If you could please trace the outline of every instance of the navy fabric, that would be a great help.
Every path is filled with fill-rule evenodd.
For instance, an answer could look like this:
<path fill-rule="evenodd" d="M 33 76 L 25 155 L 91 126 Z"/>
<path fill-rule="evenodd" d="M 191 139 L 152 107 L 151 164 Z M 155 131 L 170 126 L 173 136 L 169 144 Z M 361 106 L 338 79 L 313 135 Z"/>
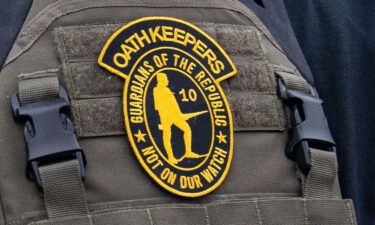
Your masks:
<path fill-rule="evenodd" d="M 315 83 L 321 97 L 325 102 L 325 112 L 335 139 L 337 143 L 337 147 L 340 170 L 340 180 L 343 196 L 354 199 L 359 225 L 375 224 L 375 148 L 375 134 L 373 130 L 375 126 L 375 7 L 375 1 L 328 0 L 301 1 L 284 0 L 298 40 L 314 75 Z"/>
<path fill-rule="evenodd" d="M 12 45 L 13 44 L 24 21 L 30 8 L 32 1 L 30 0 L 0 0 L 0 69 L 3 65 Z"/>
<path fill-rule="evenodd" d="M 250 8 L 262 21 L 269 29 L 275 38 L 277 42 L 281 45 L 289 59 L 293 62 L 306 79 L 308 80 L 310 84 L 313 84 L 313 79 L 312 74 L 308 66 L 301 50 L 297 43 L 296 37 L 293 34 L 293 30 L 290 24 L 289 19 L 282 0 L 239 0 L 244 4 Z"/>
<path fill-rule="evenodd" d="M 375 13 L 375 1 L 327 0 L 304 1 L 296 0 L 285 0 L 286 11 L 282 0 L 240 0 L 254 11 L 269 28 L 288 56 L 297 66 L 304 76 L 312 83 L 311 73 L 298 46 L 291 27 L 288 20 L 287 11 L 294 31 L 314 76 L 316 86 L 322 98 L 325 102 L 325 112 L 337 144 L 340 169 L 340 182 L 344 197 L 354 198 L 357 216 L 360 225 L 368 225 L 375 224 L 375 183 L 371 179 L 375 179 L 375 157 L 372 149 L 375 145 L 375 135 L 371 128 L 375 127 L 375 75 L 372 74 L 375 69 Z M 31 0 L 0 0 L 0 65 L 2 65 L 18 33 L 30 7 Z"/>

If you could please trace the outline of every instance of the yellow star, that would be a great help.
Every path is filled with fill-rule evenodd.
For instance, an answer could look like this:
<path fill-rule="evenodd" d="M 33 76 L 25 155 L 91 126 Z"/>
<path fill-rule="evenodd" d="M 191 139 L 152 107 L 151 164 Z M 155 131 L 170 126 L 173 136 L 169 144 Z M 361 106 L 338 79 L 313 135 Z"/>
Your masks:
<path fill-rule="evenodd" d="M 216 136 L 218 139 L 219 143 L 227 143 L 226 139 L 227 135 L 223 135 L 223 134 L 220 130 L 219 135 L 216 135 Z"/>
<path fill-rule="evenodd" d="M 138 144 L 140 141 L 145 142 L 145 138 L 143 138 L 147 135 L 143 133 L 139 130 L 138 129 L 138 133 L 134 135 L 137 139 Z"/>

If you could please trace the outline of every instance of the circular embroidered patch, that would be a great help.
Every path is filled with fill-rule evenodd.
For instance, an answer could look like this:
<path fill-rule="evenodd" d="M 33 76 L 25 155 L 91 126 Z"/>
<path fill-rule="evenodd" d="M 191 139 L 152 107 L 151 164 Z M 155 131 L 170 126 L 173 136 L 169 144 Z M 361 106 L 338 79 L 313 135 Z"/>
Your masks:
<path fill-rule="evenodd" d="M 103 48 L 98 60 L 99 65 L 113 73 L 126 79 L 123 95 L 123 101 L 126 130 L 133 149 L 140 163 L 151 177 L 161 186 L 171 192 L 185 197 L 195 197 L 204 195 L 212 191 L 222 183 L 228 172 L 233 154 L 233 128 L 231 111 L 224 93 L 219 82 L 234 75 L 237 71 L 229 57 L 219 45 L 209 36 L 197 27 L 185 21 L 167 17 L 147 17 L 132 22 L 122 27 L 111 36 Z"/>

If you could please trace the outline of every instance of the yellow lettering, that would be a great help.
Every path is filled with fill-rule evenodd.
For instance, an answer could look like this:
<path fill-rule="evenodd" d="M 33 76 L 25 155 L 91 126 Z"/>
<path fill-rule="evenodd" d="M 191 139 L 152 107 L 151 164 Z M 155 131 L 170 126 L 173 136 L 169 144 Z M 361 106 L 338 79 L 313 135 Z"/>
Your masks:
<path fill-rule="evenodd" d="M 131 116 L 130 120 L 131 120 L 132 123 L 143 123 L 143 117 L 135 116 Z"/>
<path fill-rule="evenodd" d="M 162 180 L 167 180 L 167 181 L 169 184 L 174 185 L 175 182 L 177 177 L 177 174 L 173 173 L 169 168 L 165 168 L 162 172 L 160 176 Z"/>
<path fill-rule="evenodd" d="M 121 68 L 124 68 L 128 66 L 128 59 L 125 54 L 121 53 L 116 53 L 113 58 L 113 61 L 115 65 Z"/>
<path fill-rule="evenodd" d="M 201 40 L 198 40 L 195 44 L 193 48 L 193 51 L 197 54 L 204 59 L 204 52 L 207 47 L 206 43 L 205 45 Z"/>
<path fill-rule="evenodd" d="M 178 28 L 176 28 L 175 27 L 174 32 L 175 41 L 180 44 L 184 44 L 184 40 L 185 36 L 184 36 L 186 32 L 185 31 Z"/>
<path fill-rule="evenodd" d="M 191 35 L 193 34 L 187 33 L 185 37 L 185 39 L 183 43 L 183 44 L 185 47 L 188 43 L 194 45 L 192 44 L 196 43 L 196 39 L 195 36 Z"/>
<path fill-rule="evenodd" d="M 147 156 L 146 161 L 147 163 L 151 164 L 155 163 L 152 167 L 152 169 L 155 169 L 160 166 L 164 165 L 162 161 L 160 160 L 158 155 L 155 152 L 155 150 L 153 146 L 151 146 L 146 148 L 145 148 L 141 150 L 142 154 L 145 156 Z"/>
<path fill-rule="evenodd" d="M 186 176 L 181 176 L 180 179 L 180 186 L 183 190 L 184 189 L 188 188 L 193 190 L 194 189 L 203 187 L 203 183 L 202 185 L 199 175 L 194 175 L 190 177 Z"/>
<path fill-rule="evenodd" d="M 134 34 L 135 38 L 140 46 L 143 47 L 145 46 L 144 41 L 146 41 L 149 45 L 151 42 L 151 41 L 146 32 L 144 31 L 146 30 L 141 30 L 142 36 L 140 36 L 136 33 Z"/>
<path fill-rule="evenodd" d="M 162 41 L 164 40 L 163 36 L 161 34 L 160 36 L 159 29 L 160 31 L 160 26 L 158 26 L 154 28 L 154 30 L 151 28 L 149 28 L 149 32 L 152 40 L 152 42 L 156 42 L 157 40 L 157 38 Z"/>
<path fill-rule="evenodd" d="M 208 169 L 203 170 L 200 174 L 201 174 L 203 178 L 205 178 L 208 183 L 211 183 L 212 182 L 214 178 Z"/>
<path fill-rule="evenodd" d="M 164 40 L 168 41 L 172 41 L 174 40 L 173 37 L 173 27 L 167 26 L 162 26 L 162 31 Z"/>
<path fill-rule="evenodd" d="M 195 78 L 199 83 L 205 76 L 205 72 L 204 71 L 200 71 L 195 77 Z"/>

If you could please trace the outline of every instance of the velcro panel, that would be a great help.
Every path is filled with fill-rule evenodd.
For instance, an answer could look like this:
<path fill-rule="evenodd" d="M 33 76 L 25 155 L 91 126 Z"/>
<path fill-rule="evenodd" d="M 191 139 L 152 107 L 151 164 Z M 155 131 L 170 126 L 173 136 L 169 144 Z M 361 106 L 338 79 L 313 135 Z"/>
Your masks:
<path fill-rule="evenodd" d="M 250 130 L 249 127 L 252 130 L 269 130 L 271 126 L 276 129 L 281 130 L 284 128 L 284 124 L 279 123 L 284 120 L 284 115 L 281 110 L 283 106 L 281 102 L 277 100 L 277 96 L 273 95 L 261 94 L 263 93 L 255 94 L 250 94 L 242 92 L 230 92 L 227 96 L 229 102 L 232 110 L 234 125 L 236 131 L 242 131 Z"/>
<path fill-rule="evenodd" d="M 237 25 L 219 24 L 207 24 L 203 26 L 198 26 L 207 31 L 207 28 L 214 27 L 215 32 L 212 36 L 223 48 L 230 56 L 250 57 L 251 59 L 255 59 L 262 60 L 264 57 L 264 51 L 261 44 L 259 35 L 261 34 L 255 29 L 253 27 Z M 206 32 L 210 35 L 210 29 Z"/>
<path fill-rule="evenodd" d="M 276 86 L 275 81 L 272 76 L 265 80 L 265 74 L 270 74 L 272 73 L 265 62 L 258 60 L 253 60 L 249 57 L 230 57 L 238 70 L 238 73 L 232 78 L 228 80 L 230 90 L 236 90 L 247 91 L 243 94 L 253 94 L 250 92 L 269 94 L 276 94 L 275 88 Z"/>
<path fill-rule="evenodd" d="M 124 126 L 122 104 L 122 97 L 109 97 L 107 98 L 97 98 L 76 100 L 72 100 L 73 116 L 75 119 L 76 127 L 76 131 L 79 136 L 86 136 L 86 137 L 102 135 L 119 135 L 124 134 Z M 284 125 L 278 122 L 284 119 L 283 118 L 284 114 L 279 109 L 283 107 L 281 102 L 273 95 L 245 95 L 241 92 L 237 93 L 235 92 L 226 95 L 231 106 L 235 130 L 238 131 L 254 130 L 268 130 L 271 125 L 280 130 L 284 129 Z"/>
<path fill-rule="evenodd" d="M 106 41 L 122 24 L 104 24 L 106 25 L 73 26 L 56 28 L 55 35 L 59 56 L 62 63 L 62 71 L 60 79 L 68 91 L 73 103 L 72 108 L 74 124 L 79 135 L 85 137 L 91 136 L 118 135 L 124 134 L 124 125 L 121 99 L 123 88 L 124 80 L 99 67 L 96 61 L 102 47 Z M 226 93 L 234 116 L 234 131 L 252 131 L 256 130 L 279 131 L 284 130 L 286 123 L 283 106 L 276 94 L 276 84 L 273 71 L 267 62 L 260 38 L 260 34 L 255 27 L 228 24 L 194 23 L 217 41 L 230 56 L 238 70 L 238 74 L 233 77 L 221 82 L 221 86 Z"/>
<path fill-rule="evenodd" d="M 64 51 L 63 55 L 69 62 L 87 60 L 91 60 L 96 61 L 104 44 L 107 40 L 115 31 L 122 26 L 119 24 L 107 24 L 98 26 L 92 25 L 87 25 L 56 28 L 55 33 L 57 37 L 58 44 L 63 48 L 59 50 Z"/>
<path fill-rule="evenodd" d="M 65 80 L 70 82 L 65 84 L 69 87 L 69 93 L 71 93 L 72 97 L 76 99 L 93 98 L 99 98 L 108 97 L 121 96 L 123 89 L 124 83 L 124 79 L 109 73 L 108 71 L 102 69 L 98 66 L 96 62 L 84 62 L 80 63 L 72 63 L 63 65 L 69 65 L 69 68 L 64 68 L 64 71 L 69 71 L 67 75 L 70 77 Z"/>
<path fill-rule="evenodd" d="M 75 217 L 53 220 L 47 220 L 30 223 L 36 225 L 71 225 L 75 224 L 86 225 L 113 225 L 124 224 L 163 225 L 175 224 L 184 225 L 235 225 L 258 224 L 277 225 L 281 224 L 296 225 L 306 224 L 313 225 L 353 225 L 357 223 L 354 215 L 352 202 L 349 200 L 338 200 L 324 199 L 318 200 L 296 199 L 280 199 L 258 200 L 246 200 L 226 201 L 222 202 L 198 205 L 186 204 L 157 206 L 134 209 L 128 209 L 111 212 L 93 213 L 87 216 Z"/>
<path fill-rule="evenodd" d="M 120 135 L 124 133 L 124 126 L 122 105 L 122 101 L 121 97 L 114 97 L 110 98 L 85 99 L 77 100 L 71 100 L 72 111 L 72 115 L 75 119 L 76 127 L 76 131 L 78 135 L 82 137 L 86 136 L 115 135 Z"/>

